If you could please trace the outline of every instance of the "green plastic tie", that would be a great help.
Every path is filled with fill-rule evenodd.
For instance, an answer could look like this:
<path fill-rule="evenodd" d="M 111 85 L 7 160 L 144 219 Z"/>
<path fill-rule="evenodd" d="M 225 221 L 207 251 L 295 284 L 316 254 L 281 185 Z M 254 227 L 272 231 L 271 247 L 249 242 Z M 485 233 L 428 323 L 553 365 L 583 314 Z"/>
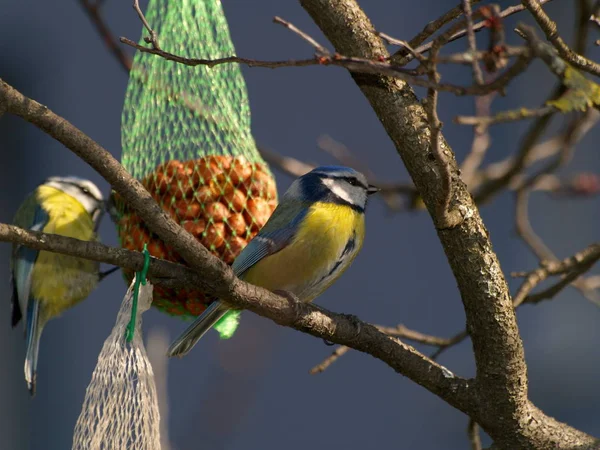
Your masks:
<path fill-rule="evenodd" d="M 135 332 L 135 326 L 137 313 L 138 299 L 139 294 L 140 284 L 146 285 L 146 278 L 149 266 L 150 260 L 150 255 L 147 249 L 147 244 L 144 244 L 143 255 L 144 253 L 144 264 L 142 270 L 136 273 L 136 278 L 134 286 L 132 309 L 131 313 L 131 317 L 126 330 L 126 338 L 127 342 L 132 342 Z"/>

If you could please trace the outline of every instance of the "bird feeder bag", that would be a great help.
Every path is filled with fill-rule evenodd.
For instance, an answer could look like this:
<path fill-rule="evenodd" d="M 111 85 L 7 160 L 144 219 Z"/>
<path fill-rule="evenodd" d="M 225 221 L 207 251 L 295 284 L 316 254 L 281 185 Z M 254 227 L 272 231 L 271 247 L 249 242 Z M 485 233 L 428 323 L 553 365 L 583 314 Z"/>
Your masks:
<path fill-rule="evenodd" d="M 143 343 L 141 314 L 150 308 L 152 296 L 152 285 L 148 282 L 144 285 L 140 285 L 136 311 L 131 312 L 134 304 L 134 283 L 132 282 L 120 308 L 115 325 L 103 346 L 86 393 L 81 412 L 75 427 L 72 450 L 113 450 L 117 449 L 140 450 L 160 450 L 160 416 L 154 374 Z M 129 341 L 127 330 L 131 320 L 135 326 Z"/>
<path fill-rule="evenodd" d="M 277 204 L 276 186 L 272 174 L 258 151 L 250 129 L 250 109 L 244 80 L 239 66 L 235 64 L 186 66 L 154 55 L 137 51 L 126 92 L 122 121 L 122 165 L 141 182 L 165 211 L 215 255 L 230 264 L 266 222 Z M 235 54 L 226 19 L 219 0 L 150 0 L 146 14 L 147 22 L 157 32 L 159 44 L 165 51 L 187 58 L 217 59 Z M 115 201 L 120 217 L 118 229 L 121 244 L 124 248 L 141 251 L 146 243 L 151 256 L 184 264 L 181 257 L 150 232 L 138 216 L 116 196 Z M 182 289 L 178 290 L 155 286 L 153 305 L 173 315 L 198 316 L 210 301 L 201 291 Z M 128 282 L 134 273 L 124 272 Z M 149 46 L 142 38 L 139 45 Z"/>

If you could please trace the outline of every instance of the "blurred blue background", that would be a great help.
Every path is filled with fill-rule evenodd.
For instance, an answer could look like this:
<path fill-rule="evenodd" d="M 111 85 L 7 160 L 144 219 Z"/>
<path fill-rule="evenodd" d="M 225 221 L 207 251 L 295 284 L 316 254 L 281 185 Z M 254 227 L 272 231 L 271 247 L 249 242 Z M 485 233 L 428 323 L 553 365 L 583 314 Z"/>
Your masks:
<path fill-rule="evenodd" d="M 467 449 L 467 417 L 370 356 L 351 351 L 322 374 L 311 376 L 307 371 L 333 351 L 321 341 L 247 313 L 235 339 L 219 342 L 214 332 L 186 358 L 169 362 L 168 385 L 169 407 L 168 428 L 173 449 L 267 449 L 344 448 L 349 450 L 377 446 L 412 449 Z M 120 118 L 127 76 L 106 48 L 76 0 L 57 2 L 0 0 L 0 77 L 67 119 L 120 158 Z M 111 276 L 86 301 L 46 327 L 41 348 L 36 399 L 30 399 L 23 380 L 24 341 L 21 327 L 11 330 L 8 276 L 9 244 L 0 246 L 0 293 L 5 298 L 0 319 L 0 431 L 3 450 L 70 448 L 73 429 L 99 352 L 112 327 L 126 287 L 119 276 Z M 357 315 L 368 322 L 390 325 L 400 323 L 426 333 L 448 336 L 464 328 L 464 316 L 458 292 L 428 215 L 422 212 L 389 213 L 380 200 L 371 202 L 364 250 L 345 276 L 317 301 L 329 309 Z M 352 149 L 384 181 L 409 181 L 406 171 L 374 113 L 347 73 L 338 68 L 313 67 L 270 70 L 244 68 L 253 112 L 253 132 L 258 142 L 285 155 L 316 163 L 335 162 L 318 148 L 315 140 L 325 132 Z M 582 298 L 576 290 L 567 289 L 552 301 L 519 309 L 518 317 L 529 366 L 530 396 L 545 412 L 587 432 L 600 436 L 598 376 L 600 372 L 600 309 Z M 0 168 L 0 222 L 9 222 L 24 196 L 47 176 L 74 174 L 92 179 L 108 194 L 108 186 L 96 173 L 64 147 L 21 119 L 6 115 L 0 119 L 0 146 L 3 162 Z M 263 59 L 310 57 L 312 49 L 290 32 L 270 22 L 278 14 L 326 44 L 326 40 L 297 2 L 222 0 L 238 55 Z M 600 198 L 560 200 L 534 193 L 530 207 L 533 226 L 559 256 L 564 258 L 599 238 Z M 393 2 L 361 2 L 377 29 L 407 41 L 456 2 L 400 0 Z M 535 268 L 537 261 L 514 233 L 513 195 L 505 193 L 481 209 L 505 273 Z M 555 81 L 542 64 L 536 62 L 529 72 L 512 83 L 507 96 L 494 101 L 494 112 L 523 105 L 535 108 L 546 98 Z M 456 114 L 473 114 L 473 99 L 443 95 L 440 100 L 441 119 L 447 123 L 443 132 L 460 160 L 470 150 L 472 129 L 455 125 L 450 121 Z M 141 27 L 129 1 L 105 0 L 104 16 L 116 35 L 139 39 Z M 501 160 L 514 151 L 528 123 L 494 126 L 487 161 Z M 585 137 L 565 174 L 600 169 L 597 147 L 600 133 L 596 128 Z M 475 374 L 471 346 L 468 341 L 442 355 L 441 363 L 465 378 Z M 555 1 L 545 7 L 571 42 L 574 2 Z M 184 328 L 185 323 L 153 310 L 144 315 L 145 330 L 165 328 L 172 338 Z M 443 80 L 470 83 L 470 68 L 451 68 Z M 115 227 L 106 219 L 99 230 L 104 243 L 116 245 Z M 509 42 L 519 43 L 511 30 L 523 14 L 506 21 Z M 280 193 L 288 187 L 291 178 L 275 170 Z M 455 52 L 466 48 L 464 39 L 449 47 Z M 509 280 L 513 292 L 519 283 Z M 600 56 L 594 47 L 591 57 Z"/>

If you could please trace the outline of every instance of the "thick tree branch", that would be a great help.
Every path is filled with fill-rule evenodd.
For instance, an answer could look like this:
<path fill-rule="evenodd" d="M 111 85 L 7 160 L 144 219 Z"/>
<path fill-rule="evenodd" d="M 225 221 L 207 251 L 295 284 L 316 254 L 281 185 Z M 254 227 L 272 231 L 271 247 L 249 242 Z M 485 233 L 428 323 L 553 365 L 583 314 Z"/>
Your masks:
<path fill-rule="evenodd" d="M 46 251 L 73 256 L 114 265 L 134 271 L 142 270 L 144 263 L 144 257 L 142 253 L 120 248 L 109 247 L 98 242 L 89 242 L 57 235 L 27 230 L 11 225 L 0 223 L 0 242 L 9 242 L 23 245 L 33 249 Z M 187 287 L 191 288 L 198 284 L 199 280 L 195 272 L 180 264 L 151 257 L 148 273 L 149 279 L 155 284 L 159 284 L 171 287 Z"/>
<path fill-rule="evenodd" d="M 312 304 L 293 303 L 266 290 L 246 283 L 236 278 L 229 267 L 209 252 L 191 235 L 187 233 L 166 214 L 138 181 L 131 177 L 112 155 L 74 126 L 42 105 L 24 96 L 0 79 L 0 109 L 5 108 L 7 112 L 20 116 L 55 138 L 98 171 L 142 219 L 148 227 L 185 259 L 191 268 L 180 266 L 195 287 L 240 309 L 246 309 L 268 318 L 281 325 L 291 327 L 317 337 L 367 353 L 381 360 L 398 372 L 424 387 L 458 409 L 467 413 L 474 411 L 475 407 L 468 381 L 455 375 L 409 346 L 379 331 L 375 326 L 362 322 L 353 316 L 333 313 Z M 41 250 L 50 245 L 55 250 L 67 253 L 101 249 L 100 244 L 80 243 L 71 248 L 72 240 L 58 236 L 48 239 L 42 234 L 29 232 L 5 225 L 0 228 L 0 236 L 3 231 L 6 240 L 25 243 Z M 106 251 L 113 256 L 102 261 L 111 263 L 122 262 L 119 258 L 136 258 L 130 263 L 139 268 L 139 254 L 116 249 Z M 152 270 L 175 270 L 176 265 L 166 262 L 152 263 Z"/>
<path fill-rule="evenodd" d="M 465 220 L 461 225 L 448 229 L 439 229 L 438 233 L 459 287 L 467 318 L 467 325 L 473 342 L 477 367 L 476 389 L 480 403 L 476 419 L 502 448 L 545 448 L 560 435 L 563 442 L 591 445 L 595 440 L 585 434 L 550 419 L 530 404 L 527 398 L 527 377 L 523 349 L 507 285 L 487 232 L 476 207 L 457 173 L 456 163 L 452 151 L 442 139 L 442 145 L 453 175 L 453 206 L 462 210 Z M 369 101 L 395 145 L 432 216 L 443 197 L 442 182 L 431 159 L 430 132 L 425 112 L 408 85 L 400 80 L 383 76 L 352 73 L 353 78 Z M 388 54 L 370 22 L 358 5 L 352 0 L 299 0 L 340 54 L 350 54 L 369 59 L 387 58 Z"/>

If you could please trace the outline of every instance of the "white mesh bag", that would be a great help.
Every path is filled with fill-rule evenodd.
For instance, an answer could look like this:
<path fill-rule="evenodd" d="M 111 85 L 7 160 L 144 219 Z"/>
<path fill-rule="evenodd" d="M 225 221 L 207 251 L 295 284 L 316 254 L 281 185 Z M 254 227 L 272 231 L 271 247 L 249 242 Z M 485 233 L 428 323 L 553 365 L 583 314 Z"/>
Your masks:
<path fill-rule="evenodd" d="M 153 371 L 144 346 L 141 328 L 141 314 L 150 308 L 153 288 L 149 281 L 144 285 L 140 283 L 137 312 L 133 339 L 129 343 L 126 337 L 127 327 L 131 317 L 135 279 L 128 290 L 118 314 L 116 322 L 99 355 L 98 361 L 87 389 L 81 412 L 75 427 L 72 450 L 161 450 L 159 426 L 160 419 L 156 389 Z"/>

